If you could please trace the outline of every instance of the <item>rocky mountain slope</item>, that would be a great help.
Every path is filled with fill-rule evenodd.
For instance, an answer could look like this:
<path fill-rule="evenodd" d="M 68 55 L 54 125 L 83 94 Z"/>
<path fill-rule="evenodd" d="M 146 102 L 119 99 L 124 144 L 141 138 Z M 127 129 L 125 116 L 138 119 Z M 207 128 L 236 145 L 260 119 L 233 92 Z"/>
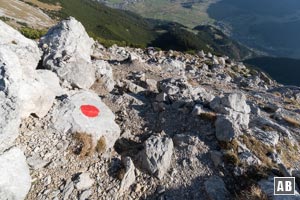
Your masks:
<path fill-rule="evenodd" d="M 196 56 L 174 51 L 159 51 L 152 48 L 143 49 L 113 46 L 107 49 L 89 37 L 81 23 L 72 17 L 56 25 L 37 43 L 24 37 L 17 31 L 0 21 L 0 117 L 0 199 L 82 199 L 260 199 L 286 199 L 285 195 L 273 198 L 273 178 L 277 176 L 295 176 L 299 188 L 299 178 L 300 88 L 280 85 L 261 72 L 246 67 L 241 63 L 236 62 L 225 56 L 217 56 L 207 52 L 199 51 Z M 299 192 L 290 199 L 299 199 Z"/>

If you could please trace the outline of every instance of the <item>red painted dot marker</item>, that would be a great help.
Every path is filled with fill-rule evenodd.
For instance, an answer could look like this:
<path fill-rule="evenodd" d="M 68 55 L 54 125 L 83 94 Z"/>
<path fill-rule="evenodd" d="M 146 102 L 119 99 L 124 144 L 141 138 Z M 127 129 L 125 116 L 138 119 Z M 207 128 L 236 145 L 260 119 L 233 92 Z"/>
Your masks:
<path fill-rule="evenodd" d="M 100 112 L 98 108 L 92 105 L 82 105 L 80 108 L 82 113 L 86 116 L 91 118 L 96 117 L 98 116 Z"/>

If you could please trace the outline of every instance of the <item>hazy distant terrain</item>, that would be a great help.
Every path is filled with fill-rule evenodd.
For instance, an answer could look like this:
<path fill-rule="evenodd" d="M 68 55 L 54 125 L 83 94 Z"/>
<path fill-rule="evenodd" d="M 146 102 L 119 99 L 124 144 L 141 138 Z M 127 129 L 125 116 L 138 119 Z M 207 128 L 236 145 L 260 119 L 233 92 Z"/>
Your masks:
<path fill-rule="evenodd" d="M 213 22 L 213 20 L 208 16 L 207 11 L 210 5 L 221 0 L 97 0 L 111 7 L 128 10 L 132 11 L 141 15 L 145 17 L 150 18 L 172 21 L 180 23 L 191 28 L 203 23 Z"/>
<path fill-rule="evenodd" d="M 217 25 L 222 31 L 229 34 L 235 39 L 251 47 L 267 53 L 272 56 L 276 56 L 296 58 L 300 58 L 300 37 L 298 36 L 300 32 L 300 0 L 208 0 L 96 0 L 111 7 L 133 11 L 145 17 L 172 21 L 180 23 L 190 28 L 192 28 L 200 24 L 208 23 Z"/>
<path fill-rule="evenodd" d="M 221 23 L 231 31 L 233 37 L 249 46 L 265 51 L 272 55 L 285 57 L 300 58 L 300 39 L 299 35 L 300 31 L 300 0 L 242 0 L 222 0 L 212 5 L 208 8 L 208 15 L 219 23 Z"/>

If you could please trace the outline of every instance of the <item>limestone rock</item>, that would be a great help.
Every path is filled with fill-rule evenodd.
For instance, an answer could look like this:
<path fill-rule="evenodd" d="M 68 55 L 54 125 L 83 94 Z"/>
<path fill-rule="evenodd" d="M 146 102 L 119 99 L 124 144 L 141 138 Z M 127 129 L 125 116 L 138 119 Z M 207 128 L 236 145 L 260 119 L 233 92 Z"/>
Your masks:
<path fill-rule="evenodd" d="M 236 125 L 229 117 L 224 115 L 220 115 L 219 117 L 218 115 L 216 122 L 215 121 L 216 132 L 216 136 L 219 141 L 229 142 L 239 135 L 241 135 L 241 133 L 237 126 Z"/>
<path fill-rule="evenodd" d="M 12 145 L 13 141 L 17 138 L 19 132 L 20 116 L 19 96 L 18 97 L 20 82 L 22 77 L 22 73 L 18 57 L 8 48 L 0 48 L 0 111 L 1 115 L 0 124 L 0 153 L 1 153 Z"/>
<path fill-rule="evenodd" d="M 111 110 L 107 107 L 95 93 L 86 91 L 79 91 L 67 98 L 59 105 L 56 108 L 53 112 L 54 123 L 53 125 L 55 129 L 63 133 L 85 133 L 91 135 L 95 144 L 102 136 L 105 138 L 106 146 L 107 148 L 111 148 L 120 135 L 120 130 L 119 126 L 115 122 L 115 116 Z M 87 111 L 88 113 L 84 114 L 84 110 L 86 106 L 94 108 L 91 111 Z M 89 112 L 92 116 L 89 117 Z"/>
<path fill-rule="evenodd" d="M 171 59 L 167 59 L 163 61 L 162 66 L 162 70 L 165 72 L 173 73 L 177 75 L 184 75 L 185 71 L 185 64 L 182 62 L 178 60 Z"/>
<path fill-rule="evenodd" d="M 217 176 L 212 176 L 203 184 L 205 184 L 205 188 L 208 195 L 210 199 L 211 200 L 225 200 L 229 199 L 230 195 L 228 191 L 225 186 L 225 184 L 221 178 Z"/>
<path fill-rule="evenodd" d="M 248 166 L 261 165 L 261 161 L 252 153 L 251 152 L 250 150 L 246 150 L 246 151 L 241 152 L 243 153 L 239 153 L 239 157 L 240 161 L 246 163 L 247 165 Z"/>
<path fill-rule="evenodd" d="M 86 172 L 79 174 L 74 181 L 75 185 L 75 188 L 80 191 L 88 189 L 94 184 L 94 180 L 90 178 L 90 173 Z"/>
<path fill-rule="evenodd" d="M 83 191 L 80 195 L 79 200 L 85 200 L 89 199 L 89 198 L 92 194 L 92 190 L 88 189 L 90 190 L 87 190 Z"/>
<path fill-rule="evenodd" d="M 1 37 L 0 44 L 0 50 L 4 47 L 8 48 L 17 55 L 18 59 L 19 57 L 20 66 L 24 69 L 29 72 L 28 73 L 36 68 L 41 57 L 41 53 L 35 41 L 26 38 L 19 32 L 0 20 L 0 33 Z"/>
<path fill-rule="evenodd" d="M 157 81 L 153 79 L 146 79 L 145 81 L 147 85 L 147 88 L 149 91 L 156 92 L 158 91 L 157 86 Z"/>
<path fill-rule="evenodd" d="M 158 83 L 158 87 L 159 91 L 166 93 L 171 101 L 171 102 L 182 101 L 188 102 L 195 101 L 199 100 L 200 99 L 205 102 L 208 100 L 211 101 L 214 96 L 212 95 L 203 88 L 201 86 L 195 87 L 191 86 L 188 82 L 186 78 L 175 79 L 171 78 L 169 79 L 165 79 L 159 82 Z"/>
<path fill-rule="evenodd" d="M 30 167 L 35 170 L 38 169 L 42 168 L 48 164 L 49 162 L 46 161 L 39 157 L 40 156 L 35 155 L 33 156 L 32 156 L 28 158 L 27 157 L 27 162 Z"/>
<path fill-rule="evenodd" d="M 61 95 L 63 91 L 62 90 L 59 84 L 59 80 L 57 76 L 53 72 L 46 70 L 38 70 L 34 71 L 35 77 L 29 78 L 24 80 L 20 86 L 20 90 L 19 94 L 21 109 L 21 117 L 24 118 L 28 117 L 32 113 L 36 114 L 40 118 L 44 117 L 48 112 L 54 103 L 55 97 Z"/>
<path fill-rule="evenodd" d="M 43 65 L 47 68 L 56 72 L 59 77 L 63 80 L 67 80 L 70 84 L 80 88 L 89 88 L 95 81 L 95 70 L 92 65 L 90 56 L 92 53 L 92 46 L 94 42 L 88 35 L 85 30 L 81 23 L 74 18 L 70 17 L 51 28 L 45 36 L 41 38 L 40 43 L 40 47 L 42 47 L 44 52 L 43 61 Z"/>
<path fill-rule="evenodd" d="M 74 184 L 71 179 L 68 179 L 62 192 L 62 194 L 63 200 L 66 200 L 71 199 L 69 197 L 74 189 Z"/>
<path fill-rule="evenodd" d="M 104 85 L 105 89 L 109 92 L 110 92 L 113 90 L 115 83 L 113 77 L 113 72 L 111 67 L 108 62 L 101 60 L 96 60 L 93 64 L 95 68 L 96 72 L 96 79 L 101 80 L 101 81 Z"/>
<path fill-rule="evenodd" d="M 240 129 L 247 129 L 250 119 L 249 112 L 250 114 L 250 106 L 246 102 L 246 98 L 244 94 L 240 93 L 234 93 L 230 94 L 227 94 L 223 97 L 217 97 L 210 103 L 210 107 L 215 111 L 225 115 L 218 116 L 216 123 L 215 122 L 216 128 L 216 135 L 219 140 L 224 141 L 229 141 L 241 134 Z"/>
<path fill-rule="evenodd" d="M 279 136 L 277 132 L 275 131 L 264 131 L 255 127 L 254 130 L 254 132 L 253 136 L 255 137 L 265 144 L 269 145 L 274 146 L 278 143 L 279 139 Z"/>
<path fill-rule="evenodd" d="M 217 167 L 223 162 L 222 157 L 222 153 L 219 151 L 211 151 L 210 154 L 210 156 L 213 162 L 215 167 Z"/>
<path fill-rule="evenodd" d="M 167 171 L 171 163 L 172 156 L 173 152 L 173 144 L 172 139 L 164 137 L 154 136 L 152 136 L 146 140 L 144 144 L 144 148 L 138 155 L 141 166 L 144 169 L 153 175 L 160 179 L 162 179 L 164 175 Z"/>
<path fill-rule="evenodd" d="M 24 200 L 31 186 L 31 179 L 25 156 L 21 150 L 17 148 L 13 148 L 0 155 L 0 197 L 1 200 Z"/>
<path fill-rule="evenodd" d="M 122 162 L 125 167 L 125 173 L 123 178 L 121 182 L 120 190 L 123 191 L 127 190 L 135 181 L 136 178 L 135 173 L 135 168 L 133 163 L 130 157 L 123 157 L 122 160 Z"/>
<path fill-rule="evenodd" d="M 234 110 L 234 111 L 246 114 L 249 114 L 251 110 L 249 105 L 247 105 L 246 101 L 246 97 L 244 94 L 240 93 L 234 93 L 230 94 L 225 95 L 227 96 L 221 97 L 217 97 L 210 103 L 210 107 L 215 111 L 224 114 L 228 114 L 230 109 Z"/>
<path fill-rule="evenodd" d="M 123 47 L 119 47 L 116 45 L 112 45 L 114 46 L 111 46 L 108 50 L 110 54 L 110 60 L 122 62 L 122 61 L 126 61 L 126 60 L 130 59 L 130 53 Z"/>

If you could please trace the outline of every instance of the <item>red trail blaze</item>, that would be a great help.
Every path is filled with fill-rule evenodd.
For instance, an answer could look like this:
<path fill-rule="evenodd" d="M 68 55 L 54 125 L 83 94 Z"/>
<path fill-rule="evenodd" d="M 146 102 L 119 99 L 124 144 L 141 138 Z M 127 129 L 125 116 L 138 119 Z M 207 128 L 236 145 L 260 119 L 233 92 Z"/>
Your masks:
<path fill-rule="evenodd" d="M 82 105 L 80 108 L 82 113 L 86 116 L 89 117 L 94 118 L 92 117 L 96 117 L 98 116 L 100 111 L 99 110 L 98 108 L 92 105 Z"/>

